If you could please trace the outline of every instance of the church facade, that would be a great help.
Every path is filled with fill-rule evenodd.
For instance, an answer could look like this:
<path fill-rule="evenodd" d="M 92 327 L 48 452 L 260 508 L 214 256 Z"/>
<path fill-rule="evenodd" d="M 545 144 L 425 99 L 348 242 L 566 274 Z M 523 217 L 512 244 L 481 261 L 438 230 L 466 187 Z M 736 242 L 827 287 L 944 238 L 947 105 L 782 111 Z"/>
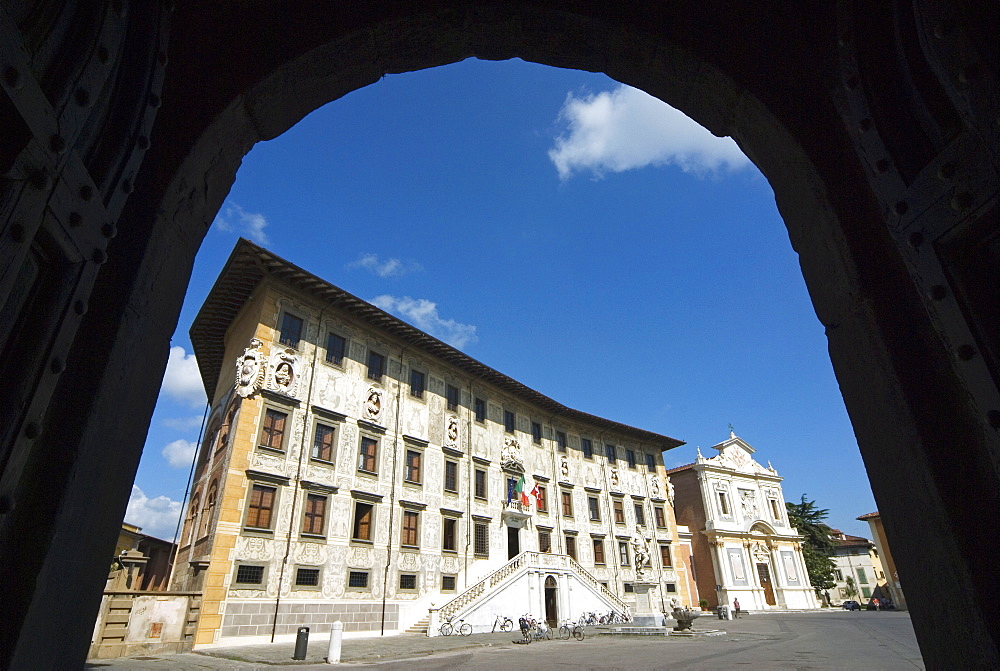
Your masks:
<path fill-rule="evenodd" d="M 696 462 L 667 471 L 676 490 L 678 524 L 685 525 L 691 530 L 691 550 L 699 600 L 706 600 L 710 607 L 731 606 L 738 599 L 743 610 L 796 609 L 818 608 L 820 604 L 810 584 L 801 550 L 801 537 L 789 524 L 781 484 L 782 479 L 770 464 L 765 468 L 753 458 L 754 448 L 731 432 L 728 439 L 712 447 L 718 454 L 709 458 L 703 457 L 699 449 Z"/>
<path fill-rule="evenodd" d="M 358 635 L 422 629 L 436 634 L 435 619 L 461 616 L 482 631 L 500 614 L 515 619 L 526 610 L 552 622 L 579 617 L 583 611 L 623 610 L 633 603 L 633 582 L 656 582 L 653 599 L 665 609 L 692 603 L 688 552 L 680 552 L 671 490 L 661 453 L 683 444 L 678 440 L 568 408 L 246 240 L 240 240 L 190 330 L 211 410 L 198 456 L 172 587 L 205 593 L 196 644 L 294 633 L 302 624 L 321 634 L 337 619 Z"/>

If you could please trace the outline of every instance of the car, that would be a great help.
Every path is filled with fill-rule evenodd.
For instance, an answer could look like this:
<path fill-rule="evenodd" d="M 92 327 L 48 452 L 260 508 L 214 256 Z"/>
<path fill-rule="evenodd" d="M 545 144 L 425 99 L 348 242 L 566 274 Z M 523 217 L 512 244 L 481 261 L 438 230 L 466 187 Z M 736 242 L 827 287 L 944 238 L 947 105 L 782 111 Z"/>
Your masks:
<path fill-rule="evenodd" d="M 856 601 L 850 600 L 852 601 L 846 601 L 842 604 L 842 608 L 848 610 L 862 610 L 862 606 Z"/>

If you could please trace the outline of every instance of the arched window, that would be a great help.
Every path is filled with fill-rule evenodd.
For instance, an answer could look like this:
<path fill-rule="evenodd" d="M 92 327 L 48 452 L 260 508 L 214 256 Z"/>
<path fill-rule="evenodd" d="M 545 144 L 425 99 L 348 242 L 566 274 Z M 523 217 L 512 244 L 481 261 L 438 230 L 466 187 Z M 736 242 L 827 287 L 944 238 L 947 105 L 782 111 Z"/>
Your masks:
<path fill-rule="evenodd" d="M 182 545 L 187 545 L 192 542 L 197 528 L 197 522 L 200 503 L 200 494 L 195 494 L 192 498 L 189 507 L 189 512 L 188 517 L 185 523 Z"/>
<path fill-rule="evenodd" d="M 199 538 L 206 536 L 210 530 L 213 518 L 217 497 L 218 483 L 217 479 L 212 481 L 209 489 L 204 509 L 202 512 L 200 523 Z"/>
<path fill-rule="evenodd" d="M 240 398 L 237 396 L 230 402 L 215 443 L 215 448 L 216 452 L 226 449 L 228 447 L 229 439 L 232 433 L 233 427 L 239 407 Z"/>

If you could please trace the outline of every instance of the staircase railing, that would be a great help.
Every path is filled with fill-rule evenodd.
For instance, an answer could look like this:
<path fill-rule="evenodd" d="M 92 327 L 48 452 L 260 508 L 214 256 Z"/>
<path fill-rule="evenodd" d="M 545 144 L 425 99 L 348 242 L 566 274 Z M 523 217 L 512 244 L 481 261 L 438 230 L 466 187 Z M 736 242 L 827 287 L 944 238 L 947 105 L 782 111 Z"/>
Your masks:
<path fill-rule="evenodd" d="M 572 557 L 568 557 L 570 564 L 591 586 L 597 590 L 607 599 L 617 606 L 623 615 L 626 611 L 628 605 L 607 588 L 604 584 L 599 581 L 585 569 Z"/>

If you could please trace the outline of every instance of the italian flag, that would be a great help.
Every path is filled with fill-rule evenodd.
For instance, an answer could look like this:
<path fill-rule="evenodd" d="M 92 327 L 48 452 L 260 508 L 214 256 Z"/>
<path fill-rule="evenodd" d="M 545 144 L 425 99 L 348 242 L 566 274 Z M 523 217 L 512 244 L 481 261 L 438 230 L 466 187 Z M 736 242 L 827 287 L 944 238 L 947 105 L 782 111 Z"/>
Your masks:
<path fill-rule="evenodd" d="M 514 490 L 516 497 L 525 506 L 529 505 L 529 500 L 528 495 L 525 491 L 526 483 L 524 476 L 522 475 L 515 485 Z"/>

